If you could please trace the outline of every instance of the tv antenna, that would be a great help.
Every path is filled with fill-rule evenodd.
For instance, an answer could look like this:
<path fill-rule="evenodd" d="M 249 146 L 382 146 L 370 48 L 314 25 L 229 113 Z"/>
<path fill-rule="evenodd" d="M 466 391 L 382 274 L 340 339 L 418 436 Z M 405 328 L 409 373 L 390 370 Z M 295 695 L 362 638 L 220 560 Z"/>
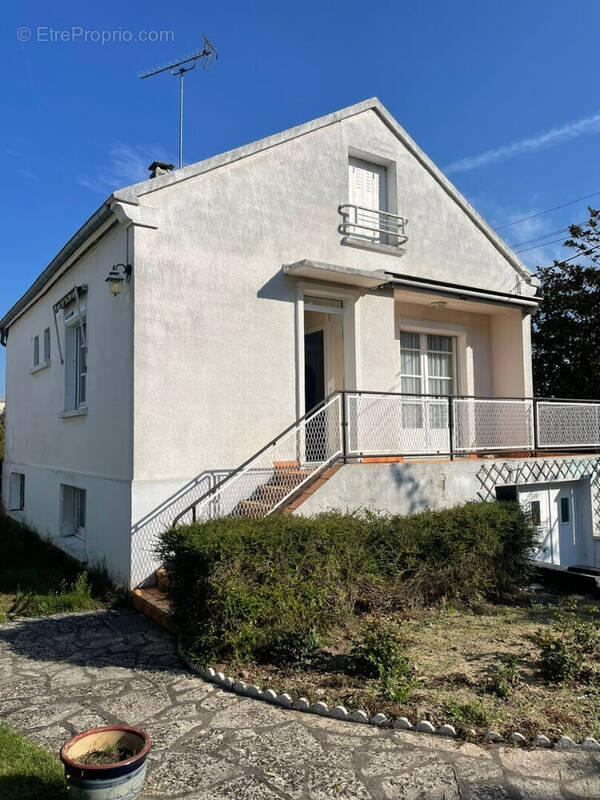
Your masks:
<path fill-rule="evenodd" d="M 194 53 L 182 60 L 165 64 L 162 66 L 140 75 L 141 79 L 148 78 L 166 71 L 170 71 L 171 76 L 179 76 L 180 97 L 179 110 L 179 168 L 182 168 L 183 144 L 183 79 L 185 73 L 195 68 L 200 60 L 203 60 L 203 70 L 213 60 L 219 59 L 217 53 L 211 42 L 203 35 L 204 45 L 201 51 Z"/>

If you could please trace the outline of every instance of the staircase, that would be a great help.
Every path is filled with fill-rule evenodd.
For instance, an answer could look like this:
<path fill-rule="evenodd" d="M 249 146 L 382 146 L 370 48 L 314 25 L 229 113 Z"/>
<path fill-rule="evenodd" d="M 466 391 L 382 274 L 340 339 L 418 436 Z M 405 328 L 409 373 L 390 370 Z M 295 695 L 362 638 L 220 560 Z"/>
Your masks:
<path fill-rule="evenodd" d="M 175 518 L 172 524 L 189 523 L 230 516 L 241 517 L 261 517 L 282 509 L 294 499 L 298 493 L 343 455 L 343 393 L 335 392 L 321 404 L 299 419 L 218 484 L 185 508 Z"/>
<path fill-rule="evenodd" d="M 281 461 L 273 463 L 273 477 L 266 483 L 259 485 L 251 497 L 240 501 L 230 516 L 243 516 L 250 517 L 265 516 L 281 505 L 284 500 L 290 499 L 296 488 L 301 486 L 312 475 L 313 470 L 306 468 L 301 468 L 298 461 Z"/>

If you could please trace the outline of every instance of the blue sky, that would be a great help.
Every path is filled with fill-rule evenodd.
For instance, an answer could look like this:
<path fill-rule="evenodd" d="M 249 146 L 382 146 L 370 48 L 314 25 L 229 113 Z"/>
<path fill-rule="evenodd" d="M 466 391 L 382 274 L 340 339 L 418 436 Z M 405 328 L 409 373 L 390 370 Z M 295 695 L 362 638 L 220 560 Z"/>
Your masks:
<path fill-rule="evenodd" d="M 188 76 L 186 88 L 184 163 L 191 163 L 376 94 L 425 151 L 450 177 L 476 208 L 495 226 L 600 190 L 600 100 L 595 79 L 600 6 L 592 0 L 491 0 L 466 2 L 439 0 L 357 2 L 353 0 L 324 0 L 204 3 L 148 0 L 108 5 L 66 1 L 54 3 L 8 1 L 4 6 L 1 129 L 3 133 L 2 264 L 0 275 L 0 313 L 5 313 L 73 233 L 114 188 L 145 178 L 147 165 L 156 157 L 177 162 L 177 79 L 164 75 L 141 82 L 138 73 L 200 48 L 202 32 L 216 45 L 220 57 L 214 68 Z M 509 244 L 524 242 L 586 218 L 585 201 L 502 230 Z M 528 265 L 545 264 L 563 252 L 559 243 L 521 254 Z M 145 31 L 164 41 L 125 41 Z M 0 347 L 0 396 L 3 392 L 4 350 Z M 67 32 L 54 35 L 71 41 L 51 41 L 50 29 Z M 115 30 L 106 44 L 93 40 Z"/>

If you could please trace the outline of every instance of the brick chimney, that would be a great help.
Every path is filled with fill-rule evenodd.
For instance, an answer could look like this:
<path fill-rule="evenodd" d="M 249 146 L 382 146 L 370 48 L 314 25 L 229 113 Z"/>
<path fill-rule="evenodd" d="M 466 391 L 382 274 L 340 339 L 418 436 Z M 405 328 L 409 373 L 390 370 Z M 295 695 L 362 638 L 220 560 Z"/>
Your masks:
<path fill-rule="evenodd" d="M 159 176 L 170 172 L 174 169 L 174 165 L 169 163 L 158 161 L 154 161 L 148 168 L 150 171 L 150 178 L 154 178 Z"/>

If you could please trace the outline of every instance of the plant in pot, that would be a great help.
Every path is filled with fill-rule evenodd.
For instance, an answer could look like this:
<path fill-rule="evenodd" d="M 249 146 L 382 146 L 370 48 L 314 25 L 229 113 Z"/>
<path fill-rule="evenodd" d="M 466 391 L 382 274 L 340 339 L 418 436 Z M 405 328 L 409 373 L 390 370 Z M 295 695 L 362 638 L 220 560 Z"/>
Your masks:
<path fill-rule="evenodd" d="M 65 768 L 65 779 L 68 786 L 70 800 L 134 800 L 142 791 L 146 773 L 146 759 L 151 746 L 151 739 L 145 732 L 132 727 L 115 725 L 91 729 L 77 735 L 68 740 L 61 749 L 60 756 Z"/>

